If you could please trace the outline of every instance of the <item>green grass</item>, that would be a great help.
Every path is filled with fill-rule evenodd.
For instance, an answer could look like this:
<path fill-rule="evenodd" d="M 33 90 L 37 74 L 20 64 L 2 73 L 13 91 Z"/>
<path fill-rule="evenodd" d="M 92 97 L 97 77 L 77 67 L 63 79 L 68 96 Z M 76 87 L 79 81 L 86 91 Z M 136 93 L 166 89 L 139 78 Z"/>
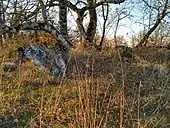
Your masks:
<path fill-rule="evenodd" d="M 170 124 L 170 93 L 169 66 L 168 68 L 169 61 L 166 57 L 170 54 L 170 51 L 166 50 L 150 48 L 132 51 L 133 58 L 128 58 L 125 56 L 120 57 L 117 51 L 112 50 L 99 52 L 87 50 L 89 51 L 74 52 L 71 56 L 67 77 L 63 78 L 54 78 L 50 76 L 48 72 L 38 70 L 30 61 L 19 65 L 17 69 L 6 71 L 4 71 L 1 65 L 0 70 L 0 128 L 20 128 L 28 126 L 32 128 L 40 127 L 43 128 L 91 128 L 110 128 L 127 127 L 134 128 L 138 127 L 143 128 L 167 128 Z M 31 43 L 25 39 L 19 43 L 13 39 L 14 40 L 5 45 L 3 49 L 0 52 L 0 62 L 5 61 L 13 61 L 17 60 L 16 48 L 26 43 Z M 154 66 L 159 65 L 164 66 L 168 73 L 162 74 L 160 66 Z M 161 58 L 166 54 L 164 59 Z"/>

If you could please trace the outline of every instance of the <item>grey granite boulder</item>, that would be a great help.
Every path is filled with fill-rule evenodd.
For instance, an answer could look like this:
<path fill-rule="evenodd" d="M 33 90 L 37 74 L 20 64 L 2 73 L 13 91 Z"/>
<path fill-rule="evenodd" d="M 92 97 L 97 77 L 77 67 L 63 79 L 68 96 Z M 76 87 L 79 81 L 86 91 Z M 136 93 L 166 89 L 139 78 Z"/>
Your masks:
<path fill-rule="evenodd" d="M 42 44 L 37 44 L 33 45 L 29 45 L 18 48 L 18 52 L 19 58 L 21 58 L 23 60 L 32 60 L 34 64 L 38 66 L 41 69 L 48 69 L 50 71 L 51 75 L 56 76 L 65 76 L 66 71 L 67 67 L 67 60 L 64 56 L 64 55 L 60 49 L 56 48 L 48 48 L 46 45 Z"/>

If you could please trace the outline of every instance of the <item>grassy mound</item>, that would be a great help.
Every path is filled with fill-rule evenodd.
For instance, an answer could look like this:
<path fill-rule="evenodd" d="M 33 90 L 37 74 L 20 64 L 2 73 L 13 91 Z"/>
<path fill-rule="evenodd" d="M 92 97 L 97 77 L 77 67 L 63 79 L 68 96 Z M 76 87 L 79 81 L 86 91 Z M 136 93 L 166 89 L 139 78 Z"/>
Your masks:
<path fill-rule="evenodd" d="M 19 128 L 23 127 L 40 128 L 38 127 L 44 128 L 48 127 L 61 128 L 74 127 L 95 128 L 99 127 L 101 128 L 108 127 L 106 128 L 128 127 L 165 128 L 170 127 L 170 82 L 169 78 L 170 60 L 170 51 L 166 49 L 150 48 L 144 48 L 140 49 L 135 49 L 127 53 L 125 51 L 109 49 L 109 50 L 100 52 L 87 50 L 79 52 L 73 52 L 70 57 L 67 76 L 63 78 L 52 78 L 47 71 L 39 71 L 36 66 L 29 62 L 18 64 L 18 67 L 13 70 L 4 70 L 1 64 L 0 71 L 0 128 Z M 24 39 L 19 42 L 15 40 L 10 41 L 9 43 L 5 44 L 0 52 L 0 63 L 17 61 L 17 55 L 16 48 L 25 44 L 30 44 L 29 39 Z"/>

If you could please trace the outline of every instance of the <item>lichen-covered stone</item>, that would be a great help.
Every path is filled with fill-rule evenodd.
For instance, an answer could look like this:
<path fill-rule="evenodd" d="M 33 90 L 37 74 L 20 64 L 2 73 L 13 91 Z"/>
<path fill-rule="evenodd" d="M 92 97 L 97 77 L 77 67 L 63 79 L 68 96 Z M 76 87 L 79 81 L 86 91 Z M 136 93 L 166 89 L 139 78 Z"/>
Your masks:
<path fill-rule="evenodd" d="M 60 50 L 56 48 L 48 48 L 43 44 L 38 44 L 36 45 L 31 45 L 25 46 L 18 48 L 18 54 L 21 59 L 28 59 L 32 60 L 35 65 L 36 65 L 41 69 L 48 69 L 51 73 L 51 75 L 56 76 L 65 76 L 66 70 L 67 69 L 66 64 L 67 61 L 66 60 L 64 57 L 64 56 Z"/>

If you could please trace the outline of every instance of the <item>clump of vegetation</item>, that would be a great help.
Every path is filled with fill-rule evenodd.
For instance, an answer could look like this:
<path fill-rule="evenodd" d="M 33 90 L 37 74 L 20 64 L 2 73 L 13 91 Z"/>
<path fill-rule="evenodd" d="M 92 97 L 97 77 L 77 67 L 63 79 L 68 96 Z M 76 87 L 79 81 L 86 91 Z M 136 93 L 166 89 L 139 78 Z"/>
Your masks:
<path fill-rule="evenodd" d="M 106 53 L 102 54 L 98 51 L 91 51 L 87 50 L 79 52 L 73 52 L 71 55 L 68 66 L 68 72 L 66 77 L 60 78 L 49 76 L 49 74 L 43 71 L 39 71 L 35 65 L 28 61 L 22 64 L 19 64 L 17 70 L 7 71 L 3 71 L 1 65 L 0 76 L 0 127 L 34 127 L 32 128 L 41 127 L 64 127 L 81 127 L 88 128 L 105 127 L 109 128 L 114 127 L 168 127 L 170 123 L 170 112 L 169 103 L 170 95 L 169 82 L 170 84 L 169 75 L 169 60 L 167 59 L 159 61 L 157 55 L 166 56 L 168 55 L 170 51 L 166 49 L 143 48 L 141 51 L 136 50 L 128 51 L 129 54 L 133 55 L 133 60 L 126 56 L 121 57 L 121 52 L 116 52 L 110 56 L 110 51 L 101 51 Z M 1 62 L 6 62 L 4 61 L 12 62 L 17 60 L 17 56 L 16 49 L 25 42 L 22 39 L 19 43 L 14 41 L 5 44 L 5 49 L 1 50 Z M 166 74 L 162 74 L 162 68 L 154 65 L 160 65 L 165 66 Z M 29 44 L 29 40 L 25 41 Z"/>

